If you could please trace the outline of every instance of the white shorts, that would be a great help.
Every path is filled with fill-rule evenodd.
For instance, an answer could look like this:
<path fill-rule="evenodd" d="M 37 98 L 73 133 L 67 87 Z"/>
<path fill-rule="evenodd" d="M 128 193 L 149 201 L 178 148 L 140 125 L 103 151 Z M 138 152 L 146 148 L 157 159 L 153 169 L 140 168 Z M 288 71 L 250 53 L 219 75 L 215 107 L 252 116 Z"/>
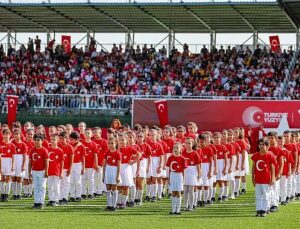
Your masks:
<path fill-rule="evenodd" d="M 13 155 L 14 157 L 14 166 L 13 164 L 14 170 L 14 174 L 13 172 L 12 176 L 19 177 L 24 177 L 25 175 L 25 170 L 23 173 L 22 170 L 23 158 L 23 154 L 17 154 Z"/>
<path fill-rule="evenodd" d="M 136 178 L 137 168 L 137 163 L 134 163 L 134 164 L 130 166 L 132 171 L 133 178 Z"/>
<path fill-rule="evenodd" d="M 189 166 L 185 169 L 184 176 L 184 185 L 195 186 L 199 184 L 198 180 L 197 179 L 197 167 L 195 166 Z"/>
<path fill-rule="evenodd" d="M 214 182 L 215 184 L 216 180 L 216 175 L 214 173 L 215 168 L 214 163 L 214 159 L 212 162 L 211 168 L 212 166 L 212 177 L 208 180 L 210 181 L 210 185 L 213 185 Z"/>
<path fill-rule="evenodd" d="M 167 168 L 166 166 L 164 170 L 163 168 L 161 172 L 161 177 L 163 178 L 167 178 L 168 177 Z"/>
<path fill-rule="evenodd" d="M 222 173 L 225 167 L 225 163 L 224 159 L 218 159 L 217 162 L 217 171 L 216 180 L 221 180 L 221 181 L 225 180 L 225 176 L 223 176 L 223 173 Z"/>
<path fill-rule="evenodd" d="M 209 167 L 209 163 L 202 163 L 201 166 L 202 184 L 200 185 L 204 186 L 208 186 L 206 187 L 210 186 L 210 179 L 208 179 Z"/>
<path fill-rule="evenodd" d="M 3 157 L 2 159 L 1 157 L 1 161 L 2 165 L 1 163 L 2 167 L 1 165 L 2 175 L 5 176 L 11 176 L 12 174 L 12 170 L 11 172 L 12 166 L 12 158 Z"/>
<path fill-rule="evenodd" d="M 106 165 L 105 169 L 105 173 L 104 182 L 106 184 L 112 185 L 116 185 L 117 183 L 116 184 L 117 172 L 117 166 L 114 166 Z"/>
<path fill-rule="evenodd" d="M 152 157 L 151 160 L 151 176 L 154 177 L 161 177 L 161 173 L 157 173 L 157 170 L 159 166 L 159 162 L 160 158 L 158 157 Z"/>
<path fill-rule="evenodd" d="M 171 172 L 170 175 L 170 184 L 169 188 L 171 192 L 176 191 L 180 192 L 183 191 L 183 177 L 182 173 Z"/>
<path fill-rule="evenodd" d="M 245 164 L 244 162 L 245 168 L 244 170 L 241 170 L 242 164 L 242 154 L 239 154 L 238 169 L 235 173 L 235 176 L 245 176 L 246 174 L 246 158 L 245 160 Z"/>
<path fill-rule="evenodd" d="M 147 176 L 147 159 L 144 158 L 144 160 L 143 158 L 140 162 L 139 175 L 140 178 L 146 178 Z"/>
<path fill-rule="evenodd" d="M 126 186 L 130 187 L 135 185 L 134 184 L 132 172 L 131 166 L 128 164 L 121 164 L 120 173 L 121 178 L 121 182 L 117 185 L 122 186 Z"/>
<path fill-rule="evenodd" d="M 232 157 L 227 159 L 227 170 L 226 168 L 227 173 L 225 177 L 225 180 L 228 181 L 233 181 L 235 180 L 234 176 L 234 172 L 233 172 L 235 169 L 234 165 L 234 161 L 236 158 L 232 156 Z M 232 167 L 232 169 L 231 173 L 228 172 L 230 167 L 231 162 L 233 163 L 231 169 Z"/>

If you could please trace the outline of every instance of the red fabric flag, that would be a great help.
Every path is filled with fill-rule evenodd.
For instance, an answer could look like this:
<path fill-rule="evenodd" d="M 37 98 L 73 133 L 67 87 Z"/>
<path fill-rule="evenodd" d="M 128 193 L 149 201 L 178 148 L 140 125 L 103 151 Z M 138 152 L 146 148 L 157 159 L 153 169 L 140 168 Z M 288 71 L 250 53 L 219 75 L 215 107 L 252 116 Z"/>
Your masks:
<path fill-rule="evenodd" d="M 7 118 L 7 123 L 10 127 L 16 120 L 17 111 L 18 101 L 18 96 L 8 95 L 7 98 L 8 113 Z"/>
<path fill-rule="evenodd" d="M 62 44 L 64 48 L 65 52 L 69 53 L 71 50 L 71 36 L 63 35 L 61 36 L 62 40 Z"/>
<path fill-rule="evenodd" d="M 165 100 L 161 100 L 159 101 L 154 101 L 154 103 L 156 107 L 157 113 L 160 123 L 160 125 L 162 128 L 169 123 L 168 114 L 168 110 L 167 101 Z"/>
<path fill-rule="evenodd" d="M 271 49 L 273 52 L 277 52 L 280 51 L 280 45 L 279 36 L 277 35 L 275 36 L 269 36 L 269 38 Z"/>

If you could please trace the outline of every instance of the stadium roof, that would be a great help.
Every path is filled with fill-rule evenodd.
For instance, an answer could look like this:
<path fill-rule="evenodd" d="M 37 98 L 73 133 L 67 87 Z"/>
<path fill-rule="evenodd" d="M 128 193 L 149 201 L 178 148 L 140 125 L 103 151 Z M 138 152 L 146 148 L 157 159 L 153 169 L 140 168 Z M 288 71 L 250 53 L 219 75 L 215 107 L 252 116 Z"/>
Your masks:
<path fill-rule="evenodd" d="M 128 3 L 102 3 L 89 1 L 81 3 L 0 3 L 0 32 L 6 32 L 10 30 L 17 32 L 44 32 L 48 31 L 57 32 L 88 32 L 86 31 L 109 33 L 116 32 L 157 33 L 165 33 L 171 31 L 178 33 L 208 33 L 213 31 L 219 33 L 250 33 L 256 31 L 260 33 L 295 33 L 300 24 L 300 2 L 293 1 L 293 5 L 289 8 L 285 6 L 288 1 L 256 2 L 181 2 L 169 3 L 165 2 L 157 3 L 142 3 L 138 2 Z"/>

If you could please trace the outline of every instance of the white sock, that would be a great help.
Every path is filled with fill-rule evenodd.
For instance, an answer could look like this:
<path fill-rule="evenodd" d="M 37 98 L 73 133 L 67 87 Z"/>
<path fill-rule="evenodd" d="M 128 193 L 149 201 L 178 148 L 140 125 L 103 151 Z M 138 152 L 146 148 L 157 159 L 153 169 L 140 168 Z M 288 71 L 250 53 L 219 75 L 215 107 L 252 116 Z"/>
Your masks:
<path fill-rule="evenodd" d="M 28 185 L 23 185 L 23 188 L 24 194 L 28 194 Z"/>
<path fill-rule="evenodd" d="M 202 201 L 202 188 L 201 190 L 197 190 L 197 197 L 198 201 Z"/>
<path fill-rule="evenodd" d="M 21 195 L 22 185 L 22 183 L 17 183 L 17 195 Z"/>
<path fill-rule="evenodd" d="M 6 183 L 6 190 L 5 194 L 10 194 L 11 184 L 11 182 L 7 182 L 9 183 Z"/>
<path fill-rule="evenodd" d="M 130 190 L 130 201 L 133 202 L 134 202 L 136 194 L 136 186 L 132 186 Z"/>
<path fill-rule="evenodd" d="M 156 197 L 157 193 L 157 187 L 158 189 L 157 184 L 152 184 L 151 187 L 151 197 Z"/>
<path fill-rule="evenodd" d="M 188 208 L 189 193 L 189 186 L 185 185 L 184 188 L 184 207 L 187 208 Z"/>
<path fill-rule="evenodd" d="M 112 200 L 112 198 L 111 191 L 107 191 L 106 193 L 107 199 L 107 206 L 111 206 Z"/>
<path fill-rule="evenodd" d="M 1 185 L 1 194 L 5 194 L 5 187 L 4 182 L 0 182 L 1 183 L 0 187 Z"/>
<path fill-rule="evenodd" d="M 172 197 L 172 212 L 175 213 L 176 211 L 176 197 Z"/>
<path fill-rule="evenodd" d="M 126 195 L 122 195 L 122 202 L 125 206 L 127 201 L 128 200 L 128 196 Z"/>
<path fill-rule="evenodd" d="M 153 185 L 148 185 L 147 183 L 146 188 L 146 196 L 148 196 L 148 198 L 151 194 L 151 186 Z"/>
<path fill-rule="evenodd" d="M 158 184 L 158 189 L 157 194 L 158 192 L 158 198 L 162 198 L 163 184 Z"/>
<path fill-rule="evenodd" d="M 212 196 L 210 197 L 215 198 L 216 191 L 216 187 L 213 187 L 212 192 Z"/>
<path fill-rule="evenodd" d="M 194 202 L 194 192 L 193 187 L 189 187 L 189 207 L 192 208 L 193 208 Z"/>
<path fill-rule="evenodd" d="M 13 195 L 17 195 L 17 183 L 16 182 L 12 182 L 12 185 Z"/>
<path fill-rule="evenodd" d="M 176 208 L 176 212 L 179 213 L 180 212 L 181 204 L 181 197 L 177 197 L 176 200 L 177 198 L 177 202 L 176 206 L 177 204 Z"/>
<path fill-rule="evenodd" d="M 222 198 L 223 194 L 223 187 L 219 187 L 219 197 Z"/>
<path fill-rule="evenodd" d="M 116 205 L 118 197 L 118 191 L 116 190 L 112 192 L 112 206 L 115 207 L 116 207 Z"/>
<path fill-rule="evenodd" d="M 142 203 L 143 190 L 137 190 L 137 199 L 141 201 L 139 202 Z"/>
<path fill-rule="evenodd" d="M 29 184 L 29 194 L 33 195 L 32 194 L 33 190 L 33 184 Z"/>
<path fill-rule="evenodd" d="M 236 184 L 235 182 L 235 188 L 234 192 L 238 192 L 237 193 L 239 192 L 241 180 L 239 179 L 235 179 Z"/>
<path fill-rule="evenodd" d="M 242 189 L 245 189 L 246 191 L 246 183 L 244 181 L 242 184 Z"/>
<path fill-rule="evenodd" d="M 235 181 L 230 181 L 231 197 L 232 196 L 234 196 L 235 188 L 235 183 L 236 185 Z"/>
<path fill-rule="evenodd" d="M 194 191 L 193 194 L 193 196 L 194 204 L 192 205 L 197 206 L 198 196 L 197 195 L 198 191 Z"/>
<path fill-rule="evenodd" d="M 204 201 L 207 202 L 209 193 L 209 190 L 204 190 Z"/>

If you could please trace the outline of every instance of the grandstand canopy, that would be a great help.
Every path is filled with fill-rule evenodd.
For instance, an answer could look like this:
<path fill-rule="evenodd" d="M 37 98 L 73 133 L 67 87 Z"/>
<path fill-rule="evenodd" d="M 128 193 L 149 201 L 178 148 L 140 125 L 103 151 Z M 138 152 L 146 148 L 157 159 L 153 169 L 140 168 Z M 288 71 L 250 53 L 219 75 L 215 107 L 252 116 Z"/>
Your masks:
<path fill-rule="evenodd" d="M 157 3 L 143 3 L 139 2 L 125 3 L 105 3 L 89 1 L 78 3 L 52 3 L 48 1 L 43 3 L 10 3 L 1 1 L 0 4 L 0 32 L 6 32 L 9 30 L 17 32 L 44 32 L 48 31 L 55 32 L 85 32 L 89 31 L 99 33 L 129 32 L 142 33 L 165 33 L 171 31 L 178 33 L 208 33 L 212 32 L 221 33 L 251 33 L 255 31 L 259 33 L 295 33 L 300 24 L 300 1 L 232 2 L 179 2 L 169 3 L 165 2 Z"/>

